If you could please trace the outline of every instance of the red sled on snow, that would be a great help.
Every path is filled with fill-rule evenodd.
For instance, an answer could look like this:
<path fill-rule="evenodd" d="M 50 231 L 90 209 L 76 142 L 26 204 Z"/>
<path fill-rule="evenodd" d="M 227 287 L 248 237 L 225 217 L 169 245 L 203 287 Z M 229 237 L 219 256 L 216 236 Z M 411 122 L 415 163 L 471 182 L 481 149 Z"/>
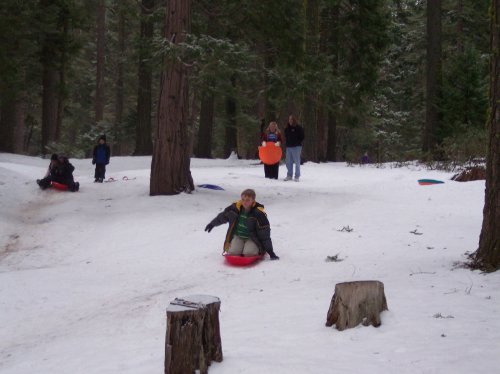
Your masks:
<path fill-rule="evenodd" d="M 259 146 L 259 157 L 262 162 L 267 165 L 273 165 L 277 163 L 281 160 L 282 154 L 282 150 L 280 146 L 276 146 L 274 142 L 267 142 L 265 146 Z"/>
<path fill-rule="evenodd" d="M 259 261 L 263 259 L 264 255 L 250 256 L 244 256 L 226 255 L 228 254 L 224 255 L 224 256 L 227 263 L 233 266 L 237 266 L 241 267 L 248 266 Z"/>
<path fill-rule="evenodd" d="M 69 187 L 68 185 L 52 181 L 51 183 L 51 187 L 52 187 L 59 190 L 63 191 L 67 191 Z"/>

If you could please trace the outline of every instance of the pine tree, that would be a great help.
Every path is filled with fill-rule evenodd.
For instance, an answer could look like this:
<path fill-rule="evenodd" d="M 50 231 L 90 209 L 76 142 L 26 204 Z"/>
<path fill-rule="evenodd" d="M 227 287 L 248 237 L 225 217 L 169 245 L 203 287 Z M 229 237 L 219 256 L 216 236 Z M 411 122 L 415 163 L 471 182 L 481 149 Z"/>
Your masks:
<path fill-rule="evenodd" d="M 188 128 L 188 95 L 187 66 L 181 61 L 175 59 L 165 62 L 165 70 L 162 75 L 158 112 L 158 120 L 152 158 L 150 185 L 150 195 L 171 195 L 194 190 L 194 186 L 190 171 L 190 142 Z M 191 28 L 191 1 L 181 0 L 174 0 L 167 3 L 165 19 L 165 38 L 168 43 L 175 45 L 183 43 Z"/>
<path fill-rule="evenodd" d="M 490 110 L 487 124 L 489 135 L 489 139 L 486 170 L 486 178 L 485 201 L 483 212 L 483 220 L 478 249 L 472 256 L 473 260 L 473 267 L 488 271 L 494 271 L 500 269 L 500 172 L 500 51 L 500 0 L 492 0 L 491 9 L 491 25 L 490 46 L 491 50 L 490 71 Z"/>

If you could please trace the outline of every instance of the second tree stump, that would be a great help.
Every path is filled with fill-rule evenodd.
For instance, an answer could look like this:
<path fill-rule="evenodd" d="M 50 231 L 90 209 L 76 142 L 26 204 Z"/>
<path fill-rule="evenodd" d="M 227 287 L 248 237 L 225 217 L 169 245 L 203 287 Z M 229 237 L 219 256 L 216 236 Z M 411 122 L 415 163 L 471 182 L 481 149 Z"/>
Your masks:
<path fill-rule="evenodd" d="M 335 292 L 332 298 L 327 315 L 326 326 L 331 326 L 335 324 L 336 328 L 341 331 L 345 329 L 354 327 L 362 323 L 366 326 L 371 325 L 377 327 L 381 325 L 380 314 L 383 310 L 388 310 L 383 283 L 379 281 L 355 281 L 351 282 L 340 283 L 335 286 Z"/>
<path fill-rule="evenodd" d="M 221 344 L 219 319 L 218 315 L 220 308 L 220 299 L 213 296 L 196 295 L 173 300 L 167 309 L 167 327 L 165 349 L 165 374 L 181 374 L 198 372 L 202 374 L 206 374 L 211 361 L 221 362 L 223 358 Z"/>

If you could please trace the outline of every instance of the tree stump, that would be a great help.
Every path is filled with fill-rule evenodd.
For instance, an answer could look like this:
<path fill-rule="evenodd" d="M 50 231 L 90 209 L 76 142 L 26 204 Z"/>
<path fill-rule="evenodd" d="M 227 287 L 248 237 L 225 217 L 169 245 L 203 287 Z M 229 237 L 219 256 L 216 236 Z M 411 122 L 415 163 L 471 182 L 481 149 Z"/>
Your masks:
<path fill-rule="evenodd" d="M 479 180 L 485 180 L 486 178 L 486 168 L 483 166 L 476 166 L 472 167 L 469 167 L 457 174 L 452 177 L 451 179 L 455 181 L 464 182 Z"/>
<path fill-rule="evenodd" d="M 379 281 L 355 281 L 336 284 L 335 289 L 327 315 L 326 326 L 337 325 L 335 326 L 339 331 L 357 326 L 361 323 L 366 326 L 371 325 L 377 327 L 381 325 L 380 314 L 383 310 L 388 310 L 383 283 Z"/>
<path fill-rule="evenodd" d="M 172 301 L 167 309 L 167 325 L 165 349 L 165 374 L 182 374 L 198 372 L 202 374 L 206 374 L 211 361 L 221 362 L 223 358 L 221 344 L 219 319 L 220 299 L 214 296 L 200 295 L 193 295 Z"/>

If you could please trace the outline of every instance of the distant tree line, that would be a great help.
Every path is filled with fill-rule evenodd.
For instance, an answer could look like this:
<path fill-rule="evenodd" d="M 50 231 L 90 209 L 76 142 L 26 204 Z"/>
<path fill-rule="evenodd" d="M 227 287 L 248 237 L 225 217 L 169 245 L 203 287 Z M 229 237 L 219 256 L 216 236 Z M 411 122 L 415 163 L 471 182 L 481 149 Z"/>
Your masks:
<path fill-rule="evenodd" d="M 305 159 L 312 161 L 356 161 L 366 151 L 378 162 L 415 159 L 464 160 L 485 156 L 487 145 L 486 123 L 488 99 L 489 24 L 488 1 L 458 0 L 300 0 L 265 1 L 261 0 L 190 0 L 190 32 L 181 43 L 165 39 L 165 10 L 170 1 L 150 0 L 3 0 L 0 14 L 0 151 L 44 155 L 57 150 L 73 157 L 86 157 L 99 134 L 106 133 L 115 155 L 152 155 L 157 124 L 161 77 L 167 64 L 177 62 L 185 68 L 189 90 L 185 139 L 189 144 L 189 155 L 197 157 L 228 157 L 232 151 L 244 158 L 255 158 L 261 128 L 274 119 L 283 127 L 289 114 L 294 114 L 306 130 Z"/>

